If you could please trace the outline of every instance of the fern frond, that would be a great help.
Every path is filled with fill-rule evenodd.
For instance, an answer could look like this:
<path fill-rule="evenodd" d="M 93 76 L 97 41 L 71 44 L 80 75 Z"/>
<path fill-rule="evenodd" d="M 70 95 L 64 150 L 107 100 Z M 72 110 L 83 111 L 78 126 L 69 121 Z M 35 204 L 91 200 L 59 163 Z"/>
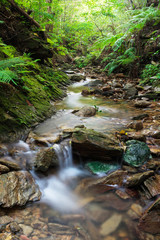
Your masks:
<path fill-rule="evenodd" d="M 14 72 L 8 69 L 4 69 L 6 70 L 0 70 L 0 82 L 7 83 L 13 82 L 16 86 L 17 85 L 15 81 L 14 80 L 18 78 L 17 74 Z"/>

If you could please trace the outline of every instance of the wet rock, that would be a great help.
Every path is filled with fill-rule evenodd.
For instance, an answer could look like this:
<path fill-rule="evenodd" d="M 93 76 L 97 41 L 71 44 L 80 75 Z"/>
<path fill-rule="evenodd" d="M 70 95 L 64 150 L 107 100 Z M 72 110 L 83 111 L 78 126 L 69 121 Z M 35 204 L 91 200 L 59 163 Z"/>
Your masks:
<path fill-rule="evenodd" d="M 7 166 L 0 164 L 0 175 L 2 173 L 6 173 L 10 171 L 10 170 Z"/>
<path fill-rule="evenodd" d="M 0 157 L 1 157 L 7 154 L 8 150 L 6 146 L 2 144 L 0 144 Z"/>
<path fill-rule="evenodd" d="M 99 85 L 102 85 L 102 81 L 97 79 L 98 80 L 91 81 L 87 84 L 85 86 L 91 87 L 95 87 Z"/>
<path fill-rule="evenodd" d="M 86 207 L 87 215 L 93 222 L 100 223 L 104 222 L 106 219 L 110 217 L 111 213 L 110 214 L 109 210 L 107 210 L 103 208 L 102 208 L 96 204 L 91 204 Z"/>
<path fill-rule="evenodd" d="M 96 225 L 92 223 L 93 222 L 87 219 L 86 224 L 86 228 L 92 240 L 95 240 L 100 239 L 100 235 L 98 229 Z"/>
<path fill-rule="evenodd" d="M 58 224 L 54 223 L 48 223 L 48 228 L 51 233 L 61 235 L 74 235 L 75 233 L 75 229 L 72 228 L 72 227 L 65 225 Z"/>
<path fill-rule="evenodd" d="M 119 82 L 114 79 L 112 83 L 112 86 L 115 88 L 121 88 L 122 86 Z"/>
<path fill-rule="evenodd" d="M 0 218 L 0 232 L 4 231 L 7 225 L 8 224 L 12 222 L 13 220 L 14 219 L 8 216 L 3 216 L 1 217 Z"/>
<path fill-rule="evenodd" d="M 132 120 L 142 120 L 149 117 L 149 115 L 147 114 L 142 114 L 138 115 L 132 118 Z"/>
<path fill-rule="evenodd" d="M 11 222 L 9 225 L 10 230 L 12 233 L 16 233 L 20 231 L 21 229 L 21 228 L 18 224 L 17 222 Z"/>
<path fill-rule="evenodd" d="M 133 220 L 137 220 L 138 219 L 142 216 L 143 210 L 143 209 L 139 204 L 133 203 L 127 213 Z"/>
<path fill-rule="evenodd" d="M 137 122 L 131 122 L 127 127 L 127 128 L 136 129 L 134 130 L 138 131 L 143 129 L 143 123 L 140 121 L 135 121 Z"/>
<path fill-rule="evenodd" d="M 120 224 L 122 220 L 122 215 L 116 213 L 114 214 L 106 221 L 101 225 L 100 233 L 102 236 L 106 236 L 112 233 L 117 229 Z"/>
<path fill-rule="evenodd" d="M 117 169 L 121 167 L 117 164 L 109 164 L 103 163 L 96 161 L 92 162 L 90 162 L 85 165 L 86 168 L 94 174 L 99 174 L 108 173 L 108 172 L 117 170 Z"/>
<path fill-rule="evenodd" d="M 73 81 L 79 82 L 79 81 L 87 79 L 86 78 L 86 76 L 78 73 L 77 73 L 75 74 L 74 74 L 70 76 L 70 80 Z"/>
<path fill-rule="evenodd" d="M 83 96 L 87 96 L 94 93 L 93 92 L 93 91 L 88 90 L 84 89 L 83 91 L 82 89 L 81 95 Z"/>
<path fill-rule="evenodd" d="M 75 128 L 75 131 L 72 135 L 72 147 L 74 152 L 79 154 L 83 157 L 88 157 L 88 156 L 93 159 L 105 160 L 105 161 L 113 159 L 115 161 L 122 156 L 123 151 L 119 144 L 118 140 L 116 139 L 114 135 L 107 135 L 100 133 L 97 132 L 93 130 L 84 128 Z"/>
<path fill-rule="evenodd" d="M 155 130 L 155 131 L 150 133 L 150 136 L 156 139 L 160 139 L 160 130 Z"/>
<path fill-rule="evenodd" d="M 136 140 L 144 142 L 146 142 L 146 136 L 143 134 L 139 132 L 130 132 L 126 135 L 128 136 L 128 140 Z"/>
<path fill-rule="evenodd" d="M 30 234 L 33 232 L 33 228 L 29 226 L 23 224 L 19 224 L 20 227 L 22 228 L 23 232 L 27 237 L 31 235 Z"/>
<path fill-rule="evenodd" d="M 0 203 L 2 207 L 11 207 L 17 205 L 21 206 L 25 205 L 28 201 L 33 201 L 40 200 L 41 193 L 40 192 L 39 188 L 35 183 L 33 178 L 29 172 L 23 171 L 17 171 L 15 172 L 8 172 L 10 173 L 0 175 L 0 185 L 1 189 L 0 196 Z"/>
<path fill-rule="evenodd" d="M 22 168 L 15 162 L 14 161 L 12 158 L 8 157 L 3 157 L 5 158 L 0 158 L 0 164 L 2 164 L 6 166 L 12 170 L 19 170 Z"/>
<path fill-rule="evenodd" d="M 151 103 L 147 101 L 143 100 L 139 100 L 141 101 L 136 101 L 134 105 L 135 107 L 140 108 L 144 108 L 148 107 Z"/>
<path fill-rule="evenodd" d="M 138 94 L 138 90 L 137 90 L 135 86 L 134 88 L 134 85 L 130 83 L 127 83 L 124 87 L 125 94 L 124 97 L 125 99 L 129 98 L 133 98 Z"/>
<path fill-rule="evenodd" d="M 149 160 L 150 156 L 150 150 L 147 145 L 146 143 L 139 141 L 135 140 L 131 140 L 126 142 L 126 147 L 127 145 L 126 151 L 123 156 L 123 158 L 124 162 L 131 166 L 136 167 L 138 167 L 142 165 Z"/>
<path fill-rule="evenodd" d="M 20 240 L 30 240 L 27 236 L 23 235 L 21 235 L 20 238 Z"/>
<path fill-rule="evenodd" d="M 106 85 L 102 87 L 102 91 L 106 92 L 107 91 L 111 89 L 111 86 L 110 85 Z"/>
<path fill-rule="evenodd" d="M 85 193 L 86 192 L 90 192 L 103 193 L 111 189 L 113 189 L 118 186 L 122 187 L 124 183 L 124 179 L 125 180 L 127 175 L 127 171 L 119 170 L 116 171 L 111 173 L 104 177 L 94 179 L 86 178 L 88 179 L 83 179 L 77 187 L 76 189 L 76 193 L 81 193 L 81 192 Z"/>
<path fill-rule="evenodd" d="M 144 231 L 148 233 L 155 234 L 160 234 L 160 198 L 158 198 L 158 199 L 154 201 L 152 205 L 148 207 L 142 216 L 139 222 L 139 224 L 138 226 L 141 231 Z"/>
<path fill-rule="evenodd" d="M 145 189 L 146 187 L 146 189 L 149 193 L 150 194 L 150 198 L 153 197 L 154 197 L 160 194 L 160 175 L 155 174 L 157 175 L 154 176 L 149 178 L 145 181 L 144 182 L 144 186 L 145 188 L 143 188 L 143 191 L 145 191 Z M 147 194 L 146 195 L 147 197 Z"/>
<path fill-rule="evenodd" d="M 147 179 L 151 176 L 155 175 L 154 174 L 154 171 L 148 171 L 146 172 L 145 172 L 134 174 L 130 176 L 126 179 L 125 185 L 128 187 L 133 187 L 137 186 L 141 184 Z"/>
<path fill-rule="evenodd" d="M 83 107 L 74 114 L 80 117 L 90 117 L 95 115 L 96 113 L 96 108 L 95 107 L 85 106 Z"/>
<path fill-rule="evenodd" d="M 158 171 L 160 168 L 160 161 L 156 159 L 152 159 L 152 160 L 147 162 L 146 166 L 148 167 L 146 168 L 152 169 Z"/>
<path fill-rule="evenodd" d="M 125 200 L 128 199 L 132 198 L 123 190 L 118 190 L 120 189 L 116 190 L 116 194 L 121 198 Z"/>
<path fill-rule="evenodd" d="M 34 166 L 36 171 L 39 171 L 46 172 L 51 166 L 58 167 L 59 165 L 58 159 L 56 154 L 53 148 L 46 148 L 44 149 L 40 149 L 38 152 L 36 157 L 34 161 Z"/>

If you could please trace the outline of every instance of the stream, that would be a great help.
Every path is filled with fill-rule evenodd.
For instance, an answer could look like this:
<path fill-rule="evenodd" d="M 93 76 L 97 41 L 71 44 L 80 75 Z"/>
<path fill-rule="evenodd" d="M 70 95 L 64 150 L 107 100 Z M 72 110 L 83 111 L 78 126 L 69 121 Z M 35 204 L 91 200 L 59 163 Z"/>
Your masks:
<path fill-rule="evenodd" d="M 93 176 L 88 170 L 84 169 L 80 156 L 78 160 L 73 158 L 72 153 L 72 147 L 69 140 L 65 140 L 60 144 L 49 144 L 48 147 L 53 145 L 58 157 L 60 167 L 56 172 L 53 168 L 46 174 L 38 174 L 31 170 L 31 172 L 40 188 L 42 195 L 41 201 L 30 204 L 23 208 L 13 209 L 8 212 L 8 215 L 14 218 L 23 225 L 25 235 L 31 240 L 88 240 L 138 240 L 135 230 L 138 218 L 141 212 L 142 208 L 137 199 L 134 200 L 127 197 L 123 199 L 117 195 L 117 191 L 124 191 L 117 186 L 111 187 L 108 191 L 88 192 L 83 194 L 80 190 L 87 179 L 98 179 L 100 176 Z M 81 90 L 87 88 L 91 82 L 96 81 L 88 77 L 85 81 L 74 83 L 68 87 L 67 97 L 63 100 L 55 103 L 57 113 L 47 120 L 35 128 L 34 133 L 47 141 L 57 138 L 60 133 L 65 129 L 73 128 L 78 125 L 82 125 L 107 134 L 113 132 L 123 129 L 129 122 L 132 117 L 142 112 L 142 110 L 138 110 L 129 106 L 127 102 L 120 101 L 116 102 L 102 97 L 90 96 L 85 97 L 81 95 Z M 29 145 L 22 141 L 14 144 L 16 149 L 21 149 L 17 154 L 17 158 L 32 162 L 38 148 L 32 150 Z M 84 106 L 95 106 L 98 110 L 95 116 L 86 118 L 77 116 L 72 113 L 73 110 L 80 108 Z"/>

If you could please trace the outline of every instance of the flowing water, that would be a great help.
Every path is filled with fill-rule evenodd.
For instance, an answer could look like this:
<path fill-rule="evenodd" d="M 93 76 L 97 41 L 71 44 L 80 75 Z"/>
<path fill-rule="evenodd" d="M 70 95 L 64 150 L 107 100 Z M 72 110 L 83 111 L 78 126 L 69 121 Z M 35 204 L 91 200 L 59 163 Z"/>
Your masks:
<path fill-rule="evenodd" d="M 32 228 L 29 239 L 34 240 L 82 240 L 136 240 L 135 232 L 136 219 L 138 219 L 136 211 L 134 208 L 133 200 L 127 199 L 123 200 L 117 196 L 116 191 L 123 190 L 117 187 L 111 188 L 106 194 L 102 191 L 88 193 L 83 194 L 78 190 L 83 188 L 83 184 L 91 179 L 98 179 L 98 176 L 92 176 L 88 171 L 83 169 L 81 164 L 75 164 L 73 159 L 71 145 L 70 141 L 64 141 L 60 144 L 54 144 L 53 146 L 57 154 L 59 161 L 59 170 L 55 172 L 51 170 L 47 175 L 37 174 L 32 170 L 31 172 L 40 188 L 42 193 L 42 198 L 40 202 L 29 205 L 24 209 L 14 211 L 10 211 L 9 215 L 13 217 L 18 218 L 20 222 Z M 58 111 L 56 115 L 47 120 L 36 128 L 34 132 L 41 137 L 50 138 L 58 135 L 63 129 L 72 128 L 77 125 L 83 124 L 87 127 L 106 133 L 121 129 L 127 124 L 131 117 L 137 115 L 138 111 L 130 107 L 124 102 L 116 102 L 102 98 L 93 96 L 83 97 L 80 92 L 85 85 L 93 80 L 87 77 L 87 80 L 79 83 L 74 84 L 68 88 L 68 96 L 62 101 L 55 104 Z M 16 160 L 22 162 L 32 162 L 38 149 L 31 150 L 28 144 L 21 141 L 13 146 L 18 150 L 15 156 Z M 94 117 L 86 118 L 81 118 L 74 115 L 72 111 L 85 105 L 96 106 L 99 111 Z"/>

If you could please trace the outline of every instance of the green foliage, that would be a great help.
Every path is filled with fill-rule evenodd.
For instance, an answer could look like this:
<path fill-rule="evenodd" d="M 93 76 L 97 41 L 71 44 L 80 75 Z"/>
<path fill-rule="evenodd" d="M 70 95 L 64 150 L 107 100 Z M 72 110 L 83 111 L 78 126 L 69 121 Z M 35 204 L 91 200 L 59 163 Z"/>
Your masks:
<path fill-rule="evenodd" d="M 142 79 L 141 84 L 144 84 L 149 82 L 152 83 L 155 81 L 159 80 L 160 78 L 160 64 L 157 64 L 153 62 L 152 64 L 147 64 L 143 70 L 141 76 Z"/>
<path fill-rule="evenodd" d="M 137 58 L 138 60 L 138 56 L 135 55 L 135 48 L 132 47 L 128 49 L 123 53 L 124 54 L 118 55 L 118 53 L 114 52 L 110 53 L 107 58 L 104 59 L 103 62 L 107 61 L 108 62 L 109 62 L 104 69 L 105 70 L 107 69 L 108 70 L 108 74 L 110 74 L 117 68 L 121 66 L 122 66 L 122 67 L 127 65 L 129 67 Z"/>
<path fill-rule="evenodd" d="M 35 67 L 35 62 L 38 60 L 32 61 L 30 57 L 28 57 L 30 56 L 25 54 L 22 56 L 15 56 L 17 53 L 14 47 L 7 45 L 2 42 L 2 40 L 0 40 L 0 52 L 2 55 L 4 59 L 5 56 L 5 59 L 1 60 L 0 61 L 0 82 L 7 83 L 12 83 L 16 85 L 17 85 L 16 81 L 18 80 L 19 76 L 27 73 L 31 71 L 27 68 L 30 67 Z"/>

